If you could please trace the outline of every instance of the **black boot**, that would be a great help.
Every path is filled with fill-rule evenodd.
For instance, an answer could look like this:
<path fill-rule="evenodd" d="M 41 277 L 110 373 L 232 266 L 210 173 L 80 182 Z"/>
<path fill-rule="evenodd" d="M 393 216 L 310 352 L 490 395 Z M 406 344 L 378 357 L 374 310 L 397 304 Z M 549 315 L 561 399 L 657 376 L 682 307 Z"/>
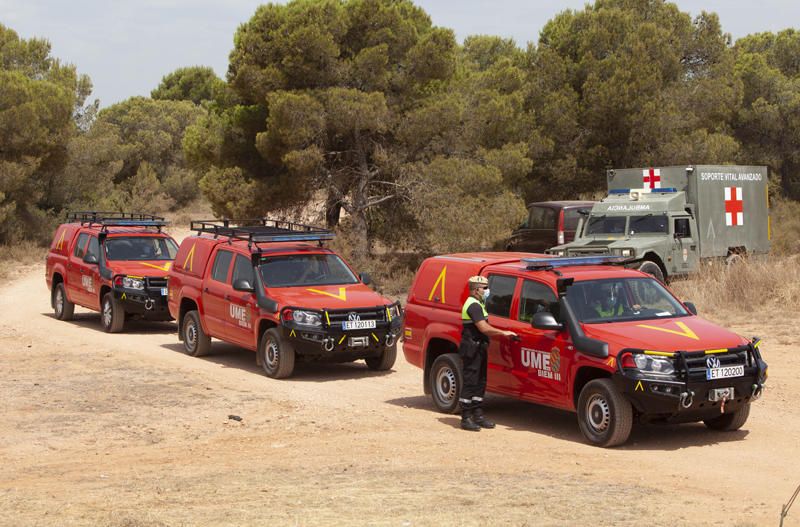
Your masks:
<path fill-rule="evenodd" d="M 472 431 L 480 431 L 481 427 L 473 420 L 473 412 L 471 408 L 463 408 L 462 411 L 461 428 L 465 430 Z"/>
<path fill-rule="evenodd" d="M 483 413 L 482 408 L 478 407 L 473 409 L 473 422 L 478 425 L 482 428 L 491 429 L 495 428 L 495 423 L 486 418 Z"/>

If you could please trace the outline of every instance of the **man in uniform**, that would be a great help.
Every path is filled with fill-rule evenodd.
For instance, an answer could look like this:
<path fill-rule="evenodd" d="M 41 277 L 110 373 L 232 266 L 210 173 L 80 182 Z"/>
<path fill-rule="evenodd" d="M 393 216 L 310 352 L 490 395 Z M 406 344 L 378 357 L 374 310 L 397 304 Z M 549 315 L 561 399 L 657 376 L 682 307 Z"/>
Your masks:
<path fill-rule="evenodd" d="M 485 417 L 481 407 L 486 386 L 487 370 L 487 350 L 490 336 L 516 337 L 515 333 L 494 328 L 488 322 L 488 315 L 484 303 L 489 294 L 487 278 L 480 276 L 474 276 L 468 279 L 469 295 L 462 308 L 462 336 L 459 351 L 463 366 L 463 388 L 459 399 L 462 409 L 461 429 L 478 432 L 481 428 L 494 428 L 495 424 Z"/>

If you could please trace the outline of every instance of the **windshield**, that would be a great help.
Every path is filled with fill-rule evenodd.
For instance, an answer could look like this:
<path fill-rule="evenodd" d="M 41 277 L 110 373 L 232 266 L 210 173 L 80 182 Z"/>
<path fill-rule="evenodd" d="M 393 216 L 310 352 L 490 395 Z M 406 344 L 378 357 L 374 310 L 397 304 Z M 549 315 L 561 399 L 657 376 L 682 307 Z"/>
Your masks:
<path fill-rule="evenodd" d="M 174 260 L 178 249 L 176 244 L 171 238 L 157 237 L 116 237 L 106 239 L 104 243 L 107 260 Z"/>
<path fill-rule="evenodd" d="M 644 233 L 668 233 L 668 225 L 667 218 L 665 214 L 654 215 L 652 214 L 641 216 L 632 216 L 630 220 L 629 229 L 629 234 L 632 235 Z"/>
<path fill-rule="evenodd" d="M 609 216 L 601 215 L 599 216 L 590 216 L 590 217 L 587 223 L 586 232 L 587 235 L 600 234 L 624 234 L 625 230 L 625 225 L 627 217 L 623 216 Z"/>
<path fill-rule="evenodd" d="M 689 315 L 681 305 L 658 281 L 652 278 L 624 278 L 576 282 L 567 289 L 567 296 L 580 321 L 584 323 L 601 323 L 675 317 Z"/>
<path fill-rule="evenodd" d="M 259 269 L 265 284 L 269 287 L 286 287 L 343 284 L 350 284 L 357 283 L 358 279 L 342 260 L 337 255 L 329 254 L 304 254 L 269 257 L 263 259 Z"/>

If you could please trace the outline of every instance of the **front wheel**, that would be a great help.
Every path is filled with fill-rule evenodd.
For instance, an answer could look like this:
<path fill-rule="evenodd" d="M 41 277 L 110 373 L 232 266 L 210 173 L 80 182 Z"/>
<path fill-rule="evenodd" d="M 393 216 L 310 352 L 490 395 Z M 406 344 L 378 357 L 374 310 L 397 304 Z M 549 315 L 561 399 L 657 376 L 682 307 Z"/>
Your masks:
<path fill-rule="evenodd" d="M 617 446 L 625 442 L 628 438 L 632 429 L 633 413 L 631 405 L 616 388 L 610 379 L 605 378 L 593 380 L 586 384 L 580 393 L 577 411 L 579 426 L 585 438 L 594 445 L 605 447 Z"/>
<path fill-rule="evenodd" d="M 54 309 L 55 319 L 67 321 L 72 320 L 74 313 L 75 304 L 69 301 L 67 298 L 63 283 L 57 283 L 53 291 L 52 305 Z"/>
<path fill-rule="evenodd" d="M 365 361 L 370 370 L 379 371 L 385 371 L 391 369 L 396 360 L 397 348 L 397 344 L 395 343 L 391 346 L 383 348 L 381 355 L 374 357 L 366 358 Z"/>
<path fill-rule="evenodd" d="M 117 333 L 122 331 L 125 320 L 125 312 L 120 302 L 113 298 L 113 293 L 109 292 L 104 295 L 101 308 L 101 324 L 104 331 L 110 333 Z"/>
<path fill-rule="evenodd" d="M 652 261 L 646 260 L 639 265 L 638 270 L 646 273 L 651 275 L 658 280 L 663 283 L 665 283 L 665 277 L 663 271 L 659 265 Z"/>
<path fill-rule="evenodd" d="M 295 362 L 295 351 L 291 343 L 282 338 L 281 334 L 277 328 L 271 328 L 265 332 L 261 340 L 259 352 L 261 355 L 261 364 L 267 376 L 276 379 L 289 377 L 293 373 Z"/>
<path fill-rule="evenodd" d="M 722 414 L 717 417 L 704 420 L 704 424 L 710 429 L 722 431 L 734 431 L 740 429 L 748 419 L 750 411 L 750 403 L 747 403 L 735 411 L 730 413 Z"/>
<path fill-rule="evenodd" d="M 434 361 L 429 373 L 428 383 L 434 405 L 438 411 L 449 414 L 456 413 L 459 409 L 459 398 L 463 385 L 462 361 L 457 353 L 448 353 L 439 356 Z"/>

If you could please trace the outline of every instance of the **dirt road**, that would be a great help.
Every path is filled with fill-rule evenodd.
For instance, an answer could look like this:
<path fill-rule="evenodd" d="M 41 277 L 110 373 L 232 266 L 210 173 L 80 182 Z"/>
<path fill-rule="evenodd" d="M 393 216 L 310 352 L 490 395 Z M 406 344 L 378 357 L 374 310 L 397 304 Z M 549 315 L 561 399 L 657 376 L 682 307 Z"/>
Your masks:
<path fill-rule="evenodd" d="M 183 355 L 172 324 L 132 324 L 125 334 L 103 334 L 96 314 L 78 310 L 77 320 L 64 323 L 53 318 L 41 265 L 0 288 L 0 525 L 105 525 L 133 527 L 171 525 L 586 525 L 777 525 L 781 508 L 800 481 L 800 421 L 794 397 L 800 392 L 800 355 L 797 351 L 796 318 L 780 312 L 761 314 L 759 320 L 733 315 L 725 317 L 738 333 L 764 336 L 763 352 L 771 367 L 767 395 L 756 404 L 744 429 L 733 433 L 710 432 L 702 425 L 636 426 L 628 445 L 614 449 L 599 449 L 583 443 L 574 415 L 498 397 L 488 399 L 487 413 L 498 422 L 498 429 L 473 433 L 460 431 L 457 417 L 436 413 L 422 391 L 420 371 L 406 364 L 401 354 L 393 371 L 376 375 L 360 363 L 337 366 L 300 366 L 294 378 L 279 381 L 266 378 L 255 365 L 254 354 L 215 341 L 215 355 L 200 359 Z M 786 526 L 800 525 L 799 505 L 786 520 Z"/>

